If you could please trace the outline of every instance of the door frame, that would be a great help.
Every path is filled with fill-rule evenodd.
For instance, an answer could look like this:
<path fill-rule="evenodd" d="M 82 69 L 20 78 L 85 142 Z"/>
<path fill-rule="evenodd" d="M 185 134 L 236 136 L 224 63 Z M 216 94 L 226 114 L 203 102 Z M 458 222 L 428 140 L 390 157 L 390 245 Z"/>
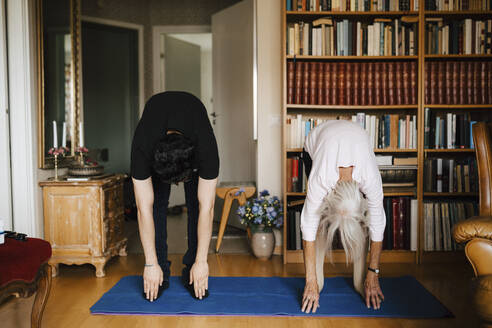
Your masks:
<path fill-rule="evenodd" d="M 11 178 L 10 145 L 9 102 L 8 104 L 8 80 L 7 57 L 6 24 L 6 4 L 5 0 L 0 0 L 0 152 L 3 156 L 0 157 L 0 181 L 4 181 L 0 185 L 0 219 L 4 219 L 4 226 L 5 230 L 12 230 L 12 195 Z"/>
<path fill-rule="evenodd" d="M 153 94 L 159 93 L 165 91 L 165 82 L 163 81 L 163 85 L 161 88 L 160 77 L 160 60 L 162 53 L 161 54 L 160 35 L 163 34 L 168 34 L 185 33 L 189 34 L 196 33 L 211 33 L 211 25 L 157 25 L 153 26 L 152 35 L 152 54 L 153 90 Z M 163 68 L 165 76 L 165 64 Z"/>
<path fill-rule="evenodd" d="M 87 16 L 82 15 L 81 18 L 82 22 L 96 23 L 97 24 L 117 27 L 134 30 L 138 31 L 138 70 L 139 108 L 139 118 L 143 112 L 145 102 L 144 97 L 144 35 L 144 27 L 143 25 L 114 20 L 95 17 Z"/>

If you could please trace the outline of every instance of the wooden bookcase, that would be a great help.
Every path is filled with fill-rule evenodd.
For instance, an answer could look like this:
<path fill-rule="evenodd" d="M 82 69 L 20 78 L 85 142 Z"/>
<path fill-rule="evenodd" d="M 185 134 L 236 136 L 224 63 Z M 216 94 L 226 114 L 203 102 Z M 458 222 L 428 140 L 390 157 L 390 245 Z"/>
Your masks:
<path fill-rule="evenodd" d="M 492 60 L 492 55 L 430 55 L 425 53 L 425 17 L 445 17 L 449 19 L 482 18 L 492 16 L 492 11 L 425 11 L 425 2 L 421 0 L 418 11 L 394 12 L 342 12 L 338 11 L 328 12 L 317 12 L 286 11 L 286 0 L 280 0 L 282 4 L 282 54 L 282 121 L 283 127 L 282 150 L 282 164 L 284 217 L 286 218 L 288 200 L 303 198 L 307 193 L 299 192 L 288 192 L 285 182 L 288 153 L 302 152 L 302 148 L 287 148 L 286 139 L 286 120 L 288 115 L 299 114 L 305 114 L 311 116 L 329 114 L 338 114 L 342 115 L 348 113 L 365 112 L 370 114 L 375 111 L 383 114 L 398 113 L 413 113 L 417 118 L 417 149 L 375 149 L 375 154 L 399 154 L 416 155 L 418 160 L 417 184 L 414 192 L 385 191 L 385 197 L 396 196 L 410 196 L 416 198 L 418 202 L 418 240 L 417 251 L 403 250 L 384 250 L 381 257 L 381 263 L 412 263 L 454 261 L 465 258 L 462 251 L 424 251 L 424 236 L 423 201 L 433 199 L 474 199 L 478 201 L 478 193 L 440 193 L 424 192 L 424 161 L 427 157 L 436 156 L 444 156 L 457 159 L 461 156 L 473 156 L 475 149 L 424 149 L 424 108 L 437 111 L 461 112 L 471 110 L 476 113 L 481 110 L 477 115 L 484 119 L 492 119 L 492 104 L 470 105 L 445 105 L 425 104 L 424 90 L 425 84 L 425 61 L 453 60 L 457 61 L 478 60 Z M 333 61 L 346 62 L 396 61 L 400 60 L 417 61 L 417 95 L 418 103 L 413 105 L 356 106 L 350 105 L 319 105 L 291 104 L 287 103 L 287 64 L 289 60 L 307 60 L 325 62 Z M 286 32 L 287 24 L 298 21 L 309 22 L 322 17 L 329 17 L 337 19 L 380 18 L 398 18 L 404 16 L 418 16 L 418 53 L 414 56 L 327 56 L 287 55 L 286 45 L 288 36 Z M 285 219 L 283 238 L 283 263 L 303 263 L 302 250 L 287 250 L 287 219 Z M 333 261 L 338 262 L 345 262 L 344 250 L 334 250 Z"/>

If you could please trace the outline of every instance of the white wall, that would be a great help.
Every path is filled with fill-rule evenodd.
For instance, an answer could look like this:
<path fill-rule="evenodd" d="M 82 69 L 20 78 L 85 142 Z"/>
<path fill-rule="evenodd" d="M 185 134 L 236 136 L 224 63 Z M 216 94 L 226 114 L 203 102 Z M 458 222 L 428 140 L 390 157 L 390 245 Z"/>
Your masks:
<path fill-rule="evenodd" d="M 258 101 L 257 105 L 258 111 L 257 180 L 258 190 L 268 189 L 272 195 L 281 196 L 282 187 L 281 170 L 281 88 L 282 84 L 281 77 L 281 4 L 281 0 L 257 0 L 257 29 Z"/>

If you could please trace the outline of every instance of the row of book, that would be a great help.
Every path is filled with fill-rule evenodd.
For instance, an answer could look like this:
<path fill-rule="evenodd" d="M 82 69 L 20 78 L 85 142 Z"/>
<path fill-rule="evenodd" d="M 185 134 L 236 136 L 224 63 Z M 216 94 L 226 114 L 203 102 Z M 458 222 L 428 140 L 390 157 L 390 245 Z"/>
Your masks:
<path fill-rule="evenodd" d="M 417 220 L 418 216 L 418 204 L 417 200 L 409 197 L 385 197 L 383 202 L 386 218 L 386 225 L 383 243 L 383 249 L 392 250 L 409 250 L 416 251 L 417 247 L 417 230 L 418 224 Z"/>
<path fill-rule="evenodd" d="M 454 54 L 491 54 L 492 48 L 492 19 L 484 20 L 477 20 L 467 19 L 460 21 L 452 21 L 446 22 L 440 17 L 425 18 L 426 35 L 425 50 L 425 54 L 437 54 L 441 55 Z"/>
<path fill-rule="evenodd" d="M 386 218 L 386 225 L 383 243 L 383 249 L 390 250 L 409 250 L 416 251 L 417 248 L 418 206 L 417 200 L 409 197 L 391 197 L 384 199 L 384 207 Z M 287 218 L 287 250 L 298 250 L 302 249 L 302 233 L 300 227 L 300 220 L 302 209 L 301 205 L 288 207 Z M 341 249 L 343 248 L 337 233 L 333 243 L 333 249 Z"/>
<path fill-rule="evenodd" d="M 307 178 L 303 168 L 304 167 L 303 156 L 303 152 L 295 155 L 297 156 L 288 157 L 286 163 L 286 186 L 287 192 L 306 192 L 307 188 Z"/>
<path fill-rule="evenodd" d="M 334 105 L 417 105 L 417 63 L 413 61 L 366 62 L 362 63 L 293 61 L 287 61 L 287 104 Z"/>
<path fill-rule="evenodd" d="M 288 55 L 338 56 L 384 56 L 417 55 L 418 36 L 416 18 L 415 16 L 404 16 L 400 19 L 375 18 L 371 25 L 366 22 L 344 19 L 339 21 L 329 18 L 323 18 L 315 20 L 311 23 L 307 22 L 292 23 L 287 25 L 286 51 Z"/>
<path fill-rule="evenodd" d="M 341 119 L 350 120 L 358 124 L 367 131 L 369 139 L 375 149 L 393 148 L 394 149 L 417 149 L 417 120 L 416 115 L 401 115 L 397 114 L 377 115 L 369 115 L 362 112 L 355 115 L 350 115 L 338 116 L 337 119 Z M 320 119 L 303 117 L 301 113 L 294 116 L 288 116 L 286 119 L 286 138 L 285 142 L 287 148 L 302 148 L 306 138 L 312 129 L 326 120 Z"/>
<path fill-rule="evenodd" d="M 286 10 L 289 11 L 417 11 L 419 6 L 419 0 L 286 0 Z"/>
<path fill-rule="evenodd" d="M 425 61 L 425 77 L 424 84 L 426 104 L 492 104 L 492 61 Z"/>
<path fill-rule="evenodd" d="M 435 11 L 461 11 L 472 10 L 476 11 L 485 10 L 492 10 L 492 0 L 425 0 L 425 9 Z"/>
<path fill-rule="evenodd" d="M 475 157 L 470 157 L 463 159 L 435 158 L 429 158 L 424 161 L 424 191 L 429 192 L 478 192 L 478 173 L 476 161 Z"/>
<path fill-rule="evenodd" d="M 286 234 L 287 246 L 286 244 L 288 250 L 299 250 L 303 249 L 302 244 L 302 233 L 300 227 L 300 219 L 302 210 L 302 206 L 296 206 L 288 208 L 286 221 L 287 225 Z"/>
<path fill-rule="evenodd" d="M 472 125 L 477 121 L 472 121 L 469 111 L 461 114 L 451 113 L 437 113 L 429 108 L 424 108 L 424 147 L 427 149 L 465 149 L 474 148 L 472 132 Z"/>
<path fill-rule="evenodd" d="M 456 243 L 452 237 L 452 230 L 454 225 L 458 222 L 473 216 L 477 213 L 477 202 L 456 202 L 424 202 L 424 251 L 449 251 L 463 249 L 462 245 Z"/>

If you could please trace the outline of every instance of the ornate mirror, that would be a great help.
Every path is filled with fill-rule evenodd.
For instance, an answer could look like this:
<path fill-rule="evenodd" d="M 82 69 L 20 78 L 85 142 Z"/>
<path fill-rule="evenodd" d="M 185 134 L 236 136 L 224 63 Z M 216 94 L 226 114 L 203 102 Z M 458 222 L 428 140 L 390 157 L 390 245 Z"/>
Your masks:
<path fill-rule="evenodd" d="M 49 149 L 63 147 L 67 148 L 66 159 L 59 164 L 66 164 L 73 160 L 75 149 L 78 144 L 78 130 L 81 108 L 81 82 L 80 55 L 81 51 L 80 24 L 80 0 L 37 0 L 37 26 L 38 48 L 38 93 L 39 101 L 38 130 L 39 168 L 53 168 L 53 158 Z"/>

